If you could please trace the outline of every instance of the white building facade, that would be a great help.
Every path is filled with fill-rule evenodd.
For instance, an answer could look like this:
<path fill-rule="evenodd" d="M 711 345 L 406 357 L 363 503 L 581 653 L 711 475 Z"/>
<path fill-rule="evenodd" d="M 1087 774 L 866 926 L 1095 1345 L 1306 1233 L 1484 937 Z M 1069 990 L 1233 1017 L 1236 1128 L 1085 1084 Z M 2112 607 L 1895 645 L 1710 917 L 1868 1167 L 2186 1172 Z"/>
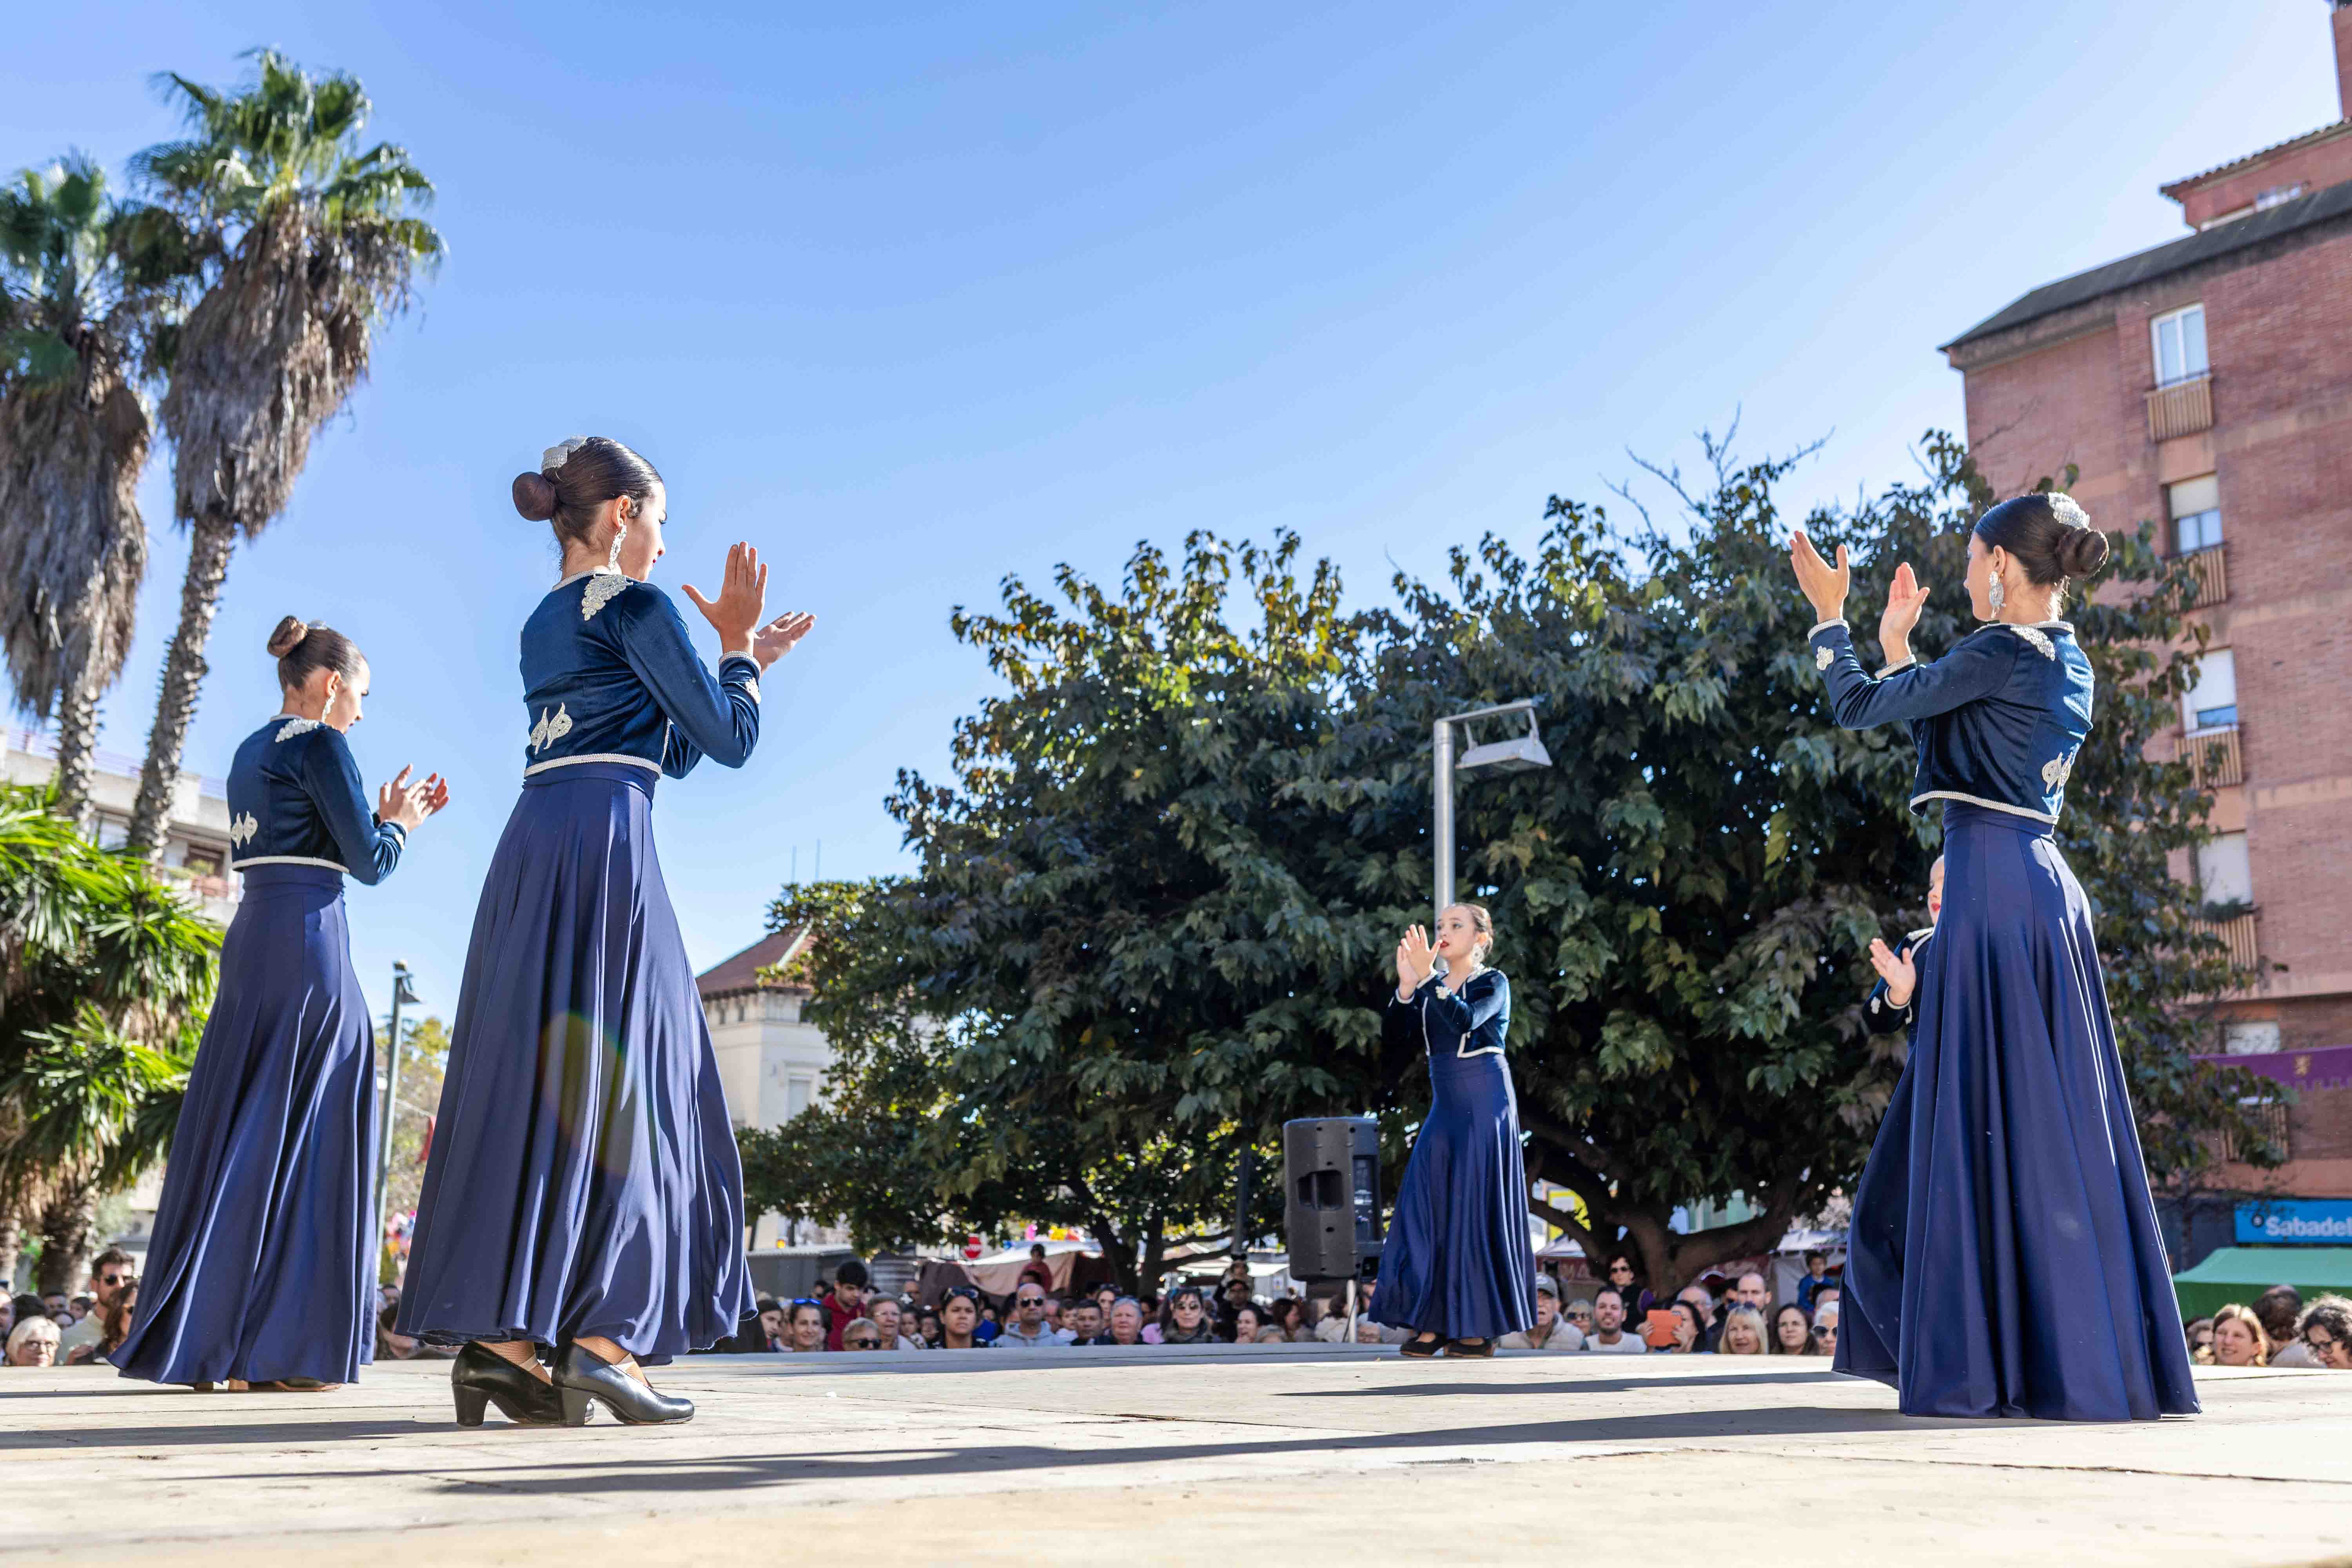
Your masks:
<path fill-rule="evenodd" d="M 776 1128 L 822 1100 L 833 1051 L 821 1031 L 803 1019 L 802 1010 L 812 994 L 809 988 L 773 977 L 808 940 L 804 928 L 772 933 L 697 976 L 723 1089 L 737 1128 Z M 801 1225 L 793 1236 L 777 1215 L 764 1214 L 751 1220 L 751 1247 L 766 1252 L 789 1242 L 806 1245 L 843 1240 L 829 1228 Z"/>

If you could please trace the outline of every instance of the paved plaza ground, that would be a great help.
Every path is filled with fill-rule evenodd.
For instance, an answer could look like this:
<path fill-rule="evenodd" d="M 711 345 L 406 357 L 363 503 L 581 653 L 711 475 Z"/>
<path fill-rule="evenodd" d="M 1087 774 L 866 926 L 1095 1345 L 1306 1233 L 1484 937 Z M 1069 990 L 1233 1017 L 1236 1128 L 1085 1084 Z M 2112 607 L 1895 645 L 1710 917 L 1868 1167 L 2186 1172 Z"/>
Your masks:
<path fill-rule="evenodd" d="M 995 1563 L 1591 1562 L 1922 1564 L 1996 1563 L 2266 1564 L 2352 1562 L 2352 1374 L 2211 1369 L 2200 1375 L 2201 1417 L 2126 1426 L 1937 1422 L 1901 1418 L 1889 1391 L 1797 1359 L 1510 1355 L 1487 1362 L 1406 1363 L 1368 1346 L 688 1360 L 656 1375 L 701 1407 L 681 1428 L 553 1430 L 453 1425 L 444 1363 L 394 1363 L 332 1394 L 193 1394 L 79 1370 L 0 1372 L 0 1554 L 21 1563 L 521 1564 Z"/>

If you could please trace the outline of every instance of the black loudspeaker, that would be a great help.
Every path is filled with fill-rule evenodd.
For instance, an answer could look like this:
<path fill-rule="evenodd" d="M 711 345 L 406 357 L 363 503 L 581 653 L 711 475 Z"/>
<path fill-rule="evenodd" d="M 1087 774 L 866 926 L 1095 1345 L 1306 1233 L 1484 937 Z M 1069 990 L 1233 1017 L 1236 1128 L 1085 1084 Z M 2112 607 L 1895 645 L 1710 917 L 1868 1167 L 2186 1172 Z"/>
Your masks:
<path fill-rule="evenodd" d="M 1379 1142 L 1376 1123 L 1369 1117 L 1297 1120 L 1285 1123 L 1283 1145 L 1286 1232 L 1291 1277 L 1303 1282 L 1338 1280 L 1373 1275 L 1381 1251 Z"/>

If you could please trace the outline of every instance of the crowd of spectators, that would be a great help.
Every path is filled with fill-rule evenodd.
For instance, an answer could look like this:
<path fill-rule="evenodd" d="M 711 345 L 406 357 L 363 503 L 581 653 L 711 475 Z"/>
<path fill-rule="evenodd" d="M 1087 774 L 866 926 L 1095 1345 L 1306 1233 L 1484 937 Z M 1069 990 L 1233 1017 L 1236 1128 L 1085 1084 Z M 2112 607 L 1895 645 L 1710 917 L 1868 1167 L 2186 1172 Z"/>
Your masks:
<path fill-rule="evenodd" d="M 1181 1281 L 1161 1291 L 1128 1294 L 1108 1281 L 1068 1295 L 1056 1290 L 1040 1247 L 1009 1297 L 992 1298 L 969 1284 L 950 1287 L 935 1304 L 874 1290 L 868 1268 L 855 1258 L 841 1263 L 821 1295 L 782 1301 L 763 1297 L 741 1333 L 714 1348 L 724 1352 L 824 1353 L 981 1349 L 1034 1351 L 1066 1348 L 1345 1342 L 1393 1345 L 1409 1336 L 1371 1320 L 1372 1282 L 1360 1285 L 1351 1317 L 1346 1298 L 1258 1297 L 1245 1264 L 1235 1261 L 1213 1288 Z M 1791 1299 L 1774 1302 L 1766 1277 L 1755 1272 L 1691 1283 L 1664 1301 L 1644 1286 L 1631 1257 L 1612 1258 L 1604 1284 L 1585 1290 L 1538 1274 L 1535 1324 L 1497 1341 L 1499 1348 L 1561 1352 L 1833 1356 L 1836 1346 L 1841 1286 L 1815 1252 Z M 2327 1294 L 2306 1303 L 2292 1286 L 2280 1285 L 2186 1325 L 2193 1360 L 2201 1364 L 2352 1370 L 2352 1299 Z M 0 1297 L 0 1335 L 7 1367 L 98 1364 L 128 1336 L 139 1286 L 129 1254 L 111 1248 L 94 1262 L 86 1293 Z M 455 1352 L 394 1332 L 398 1287 L 385 1286 L 381 1294 L 375 1356 L 380 1360 L 445 1359 Z"/>
<path fill-rule="evenodd" d="M 2200 1365 L 2297 1367 L 2352 1371 L 2352 1298 L 2324 1294 L 2306 1304 L 2295 1288 L 2281 1283 L 2261 1293 L 2252 1305 L 2226 1303 L 2210 1317 L 2196 1319 L 2185 1325 L 2193 1360 Z"/>

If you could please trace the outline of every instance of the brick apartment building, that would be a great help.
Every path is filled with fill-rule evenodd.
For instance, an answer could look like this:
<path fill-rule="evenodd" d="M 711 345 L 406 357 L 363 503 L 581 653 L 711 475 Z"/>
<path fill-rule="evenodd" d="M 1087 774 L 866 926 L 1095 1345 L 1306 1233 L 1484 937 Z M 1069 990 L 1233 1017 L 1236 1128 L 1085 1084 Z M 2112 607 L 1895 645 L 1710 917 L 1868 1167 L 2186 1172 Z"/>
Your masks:
<path fill-rule="evenodd" d="M 2295 1058 L 2334 1068 L 2352 1041 L 2352 0 L 2329 4 L 2341 118 L 2313 132 L 2161 187 L 2179 205 L 2190 236 L 2033 289 L 1943 347 L 1963 376 L 1969 441 L 1996 490 L 2009 494 L 2075 465 L 2072 493 L 2109 531 L 2156 519 L 2170 551 L 2191 557 L 2201 581 L 2198 612 L 2211 638 L 2176 739 L 2216 790 L 2215 837 L 2192 870 L 2210 899 L 2252 908 L 2221 929 L 2236 948 L 2286 965 L 2226 1009 L 2226 1051 L 2265 1058 L 2284 1082 Z M 2285 1120 L 2292 1161 L 2283 1187 L 2307 1195 L 2352 1196 L 2352 1086 L 2305 1092 Z M 2240 1166 L 2243 1187 L 2268 1185 Z"/>

